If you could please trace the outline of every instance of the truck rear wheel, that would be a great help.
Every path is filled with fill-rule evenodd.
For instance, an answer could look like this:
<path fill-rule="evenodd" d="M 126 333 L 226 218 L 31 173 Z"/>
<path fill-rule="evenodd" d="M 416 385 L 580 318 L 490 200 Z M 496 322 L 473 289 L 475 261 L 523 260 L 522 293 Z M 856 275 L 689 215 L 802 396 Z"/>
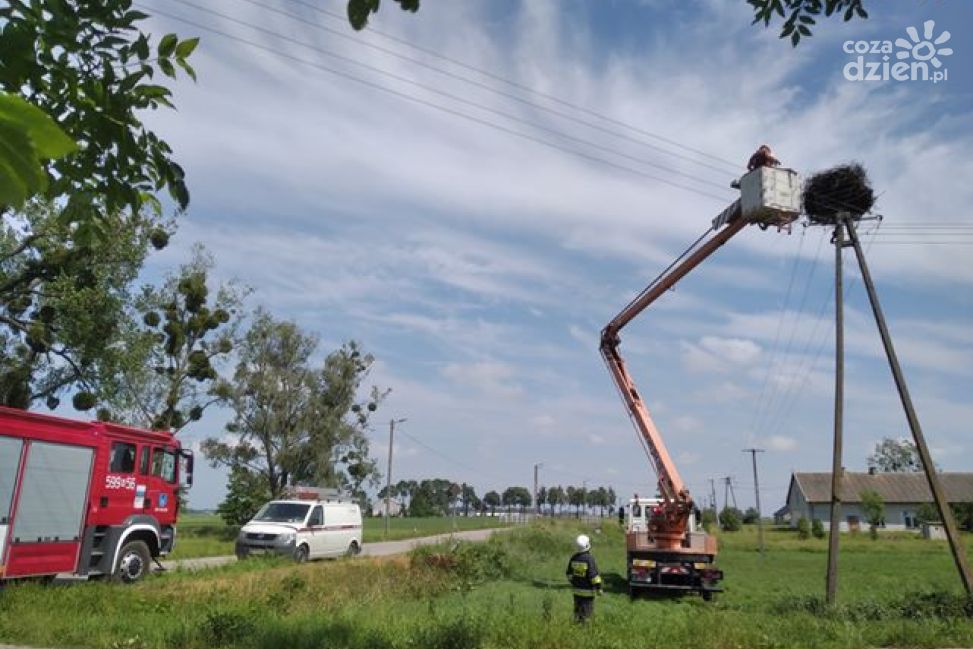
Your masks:
<path fill-rule="evenodd" d="M 347 549 L 346 556 L 351 557 L 357 556 L 361 552 L 361 548 L 357 541 L 352 541 Z"/>
<path fill-rule="evenodd" d="M 118 562 L 113 573 L 113 579 L 118 582 L 125 583 L 135 583 L 144 577 L 149 572 L 151 557 L 149 549 L 144 541 L 136 540 L 127 542 L 120 551 Z"/>

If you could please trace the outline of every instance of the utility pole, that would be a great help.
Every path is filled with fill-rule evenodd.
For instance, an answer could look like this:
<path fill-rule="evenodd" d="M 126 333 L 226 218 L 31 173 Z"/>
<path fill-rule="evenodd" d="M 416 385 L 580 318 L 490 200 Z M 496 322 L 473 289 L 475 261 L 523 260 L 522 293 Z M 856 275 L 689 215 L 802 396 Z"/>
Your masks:
<path fill-rule="evenodd" d="M 536 463 L 533 465 L 534 473 L 534 499 L 537 516 L 541 514 L 541 504 L 538 499 L 539 490 L 538 479 L 538 471 L 541 466 L 543 466 L 543 463 Z"/>
<path fill-rule="evenodd" d="M 727 476 L 724 478 L 725 484 L 725 489 L 724 502 L 728 508 L 732 498 L 733 507 L 738 510 L 738 508 L 733 489 L 731 476 Z"/>
<path fill-rule="evenodd" d="M 836 600 L 840 526 L 841 514 L 841 490 L 843 475 L 842 459 L 843 431 L 844 362 L 843 291 L 843 278 L 842 249 L 845 245 L 844 238 L 844 231 L 847 214 L 839 213 L 836 218 L 834 236 L 835 256 L 835 373 L 834 432 L 833 449 L 832 484 L 828 560 L 826 583 L 826 600 L 829 605 L 834 605 Z"/>
<path fill-rule="evenodd" d="M 760 501 L 760 495 L 756 455 L 758 453 L 764 452 L 764 449 L 752 448 L 741 451 L 751 453 L 752 459 L 756 507 L 758 514 L 758 537 L 759 551 L 762 555 L 765 549 L 764 542 L 764 536 L 762 518 L 762 513 Z"/>
<path fill-rule="evenodd" d="M 973 593 L 973 581 L 951 509 L 947 501 L 939 478 L 937 474 L 906 384 L 891 338 L 854 224 L 849 221 L 848 231 L 857 259 L 863 280 L 886 353 L 887 358 L 913 438 L 920 456 L 927 481 L 935 501 L 945 528 L 954 560 L 967 594 Z"/>
<path fill-rule="evenodd" d="M 397 420 L 391 419 L 389 423 L 389 438 L 388 457 L 387 480 L 385 502 L 385 510 L 384 531 L 386 540 L 389 536 L 390 514 L 390 506 L 391 486 L 394 433 L 395 423 L 404 423 L 408 419 L 402 418 Z"/>
<path fill-rule="evenodd" d="M 715 478 L 709 478 L 711 489 L 711 496 L 712 508 L 714 515 L 718 514 L 718 505 L 716 497 L 715 482 Z"/>

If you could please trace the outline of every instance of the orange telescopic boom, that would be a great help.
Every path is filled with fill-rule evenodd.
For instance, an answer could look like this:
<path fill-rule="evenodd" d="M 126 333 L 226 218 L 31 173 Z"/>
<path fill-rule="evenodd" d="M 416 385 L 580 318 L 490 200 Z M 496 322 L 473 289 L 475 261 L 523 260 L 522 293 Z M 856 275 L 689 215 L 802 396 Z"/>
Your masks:
<path fill-rule="evenodd" d="M 601 335 L 600 350 L 632 421 L 647 451 L 658 479 L 658 488 L 662 503 L 653 512 L 648 521 L 647 542 L 659 550 L 677 551 L 686 545 L 687 525 L 693 509 L 693 501 L 633 380 L 619 351 L 621 330 L 674 285 L 748 225 L 756 223 L 765 229 L 771 225 L 786 229 L 799 215 L 799 180 L 796 173 L 788 169 L 773 169 L 761 167 L 750 172 L 741 179 L 741 198 L 735 201 L 713 220 L 711 228 L 605 326 Z"/>

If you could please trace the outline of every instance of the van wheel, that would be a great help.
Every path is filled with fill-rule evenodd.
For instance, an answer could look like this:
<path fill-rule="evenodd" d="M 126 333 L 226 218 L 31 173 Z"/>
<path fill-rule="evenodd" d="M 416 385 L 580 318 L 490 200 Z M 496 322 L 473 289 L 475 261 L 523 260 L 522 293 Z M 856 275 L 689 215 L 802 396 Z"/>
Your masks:
<path fill-rule="evenodd" d="M 144 577 L 149 570 L 151 558 L 148 546 L 145 542 L 136 540 L 126 543 L 122 548 L 119 554 L 118 563 L 113 574 L 113 579 L 118 582 L 127 583 L 135 583 Z"/>
<path fill-rule="evenodd" d="M 347 549 L 346 556 L 353 557 L 359 555 L 361 551 L 361 547 L 359 545 L 357 541 L 352 541 Z"/>
<path fill-rule="evenodd" d="M 308 560 L 309 556 L 309 551 L 307 545 L 300 545 L 295 551 L 293 556 L 296 563 L 304 563 Z"/>

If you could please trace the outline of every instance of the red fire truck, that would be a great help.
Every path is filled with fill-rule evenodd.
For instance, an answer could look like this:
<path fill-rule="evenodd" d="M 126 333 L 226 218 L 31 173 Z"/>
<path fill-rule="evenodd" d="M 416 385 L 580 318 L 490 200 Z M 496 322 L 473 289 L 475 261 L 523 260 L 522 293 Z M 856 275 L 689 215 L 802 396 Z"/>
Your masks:
<path fill-rule="evenodd" d="M 145 430 L 103 422 L 83 422 L 0 407 L 0 580 L 67 573 L 79 578 L 110 577 L 123 582 L 135 582 L 148 573 L 152 559 L 171 553 L 175 541 L 179 486 L 191 486 L 193 457 L 170 432 Z"/>

